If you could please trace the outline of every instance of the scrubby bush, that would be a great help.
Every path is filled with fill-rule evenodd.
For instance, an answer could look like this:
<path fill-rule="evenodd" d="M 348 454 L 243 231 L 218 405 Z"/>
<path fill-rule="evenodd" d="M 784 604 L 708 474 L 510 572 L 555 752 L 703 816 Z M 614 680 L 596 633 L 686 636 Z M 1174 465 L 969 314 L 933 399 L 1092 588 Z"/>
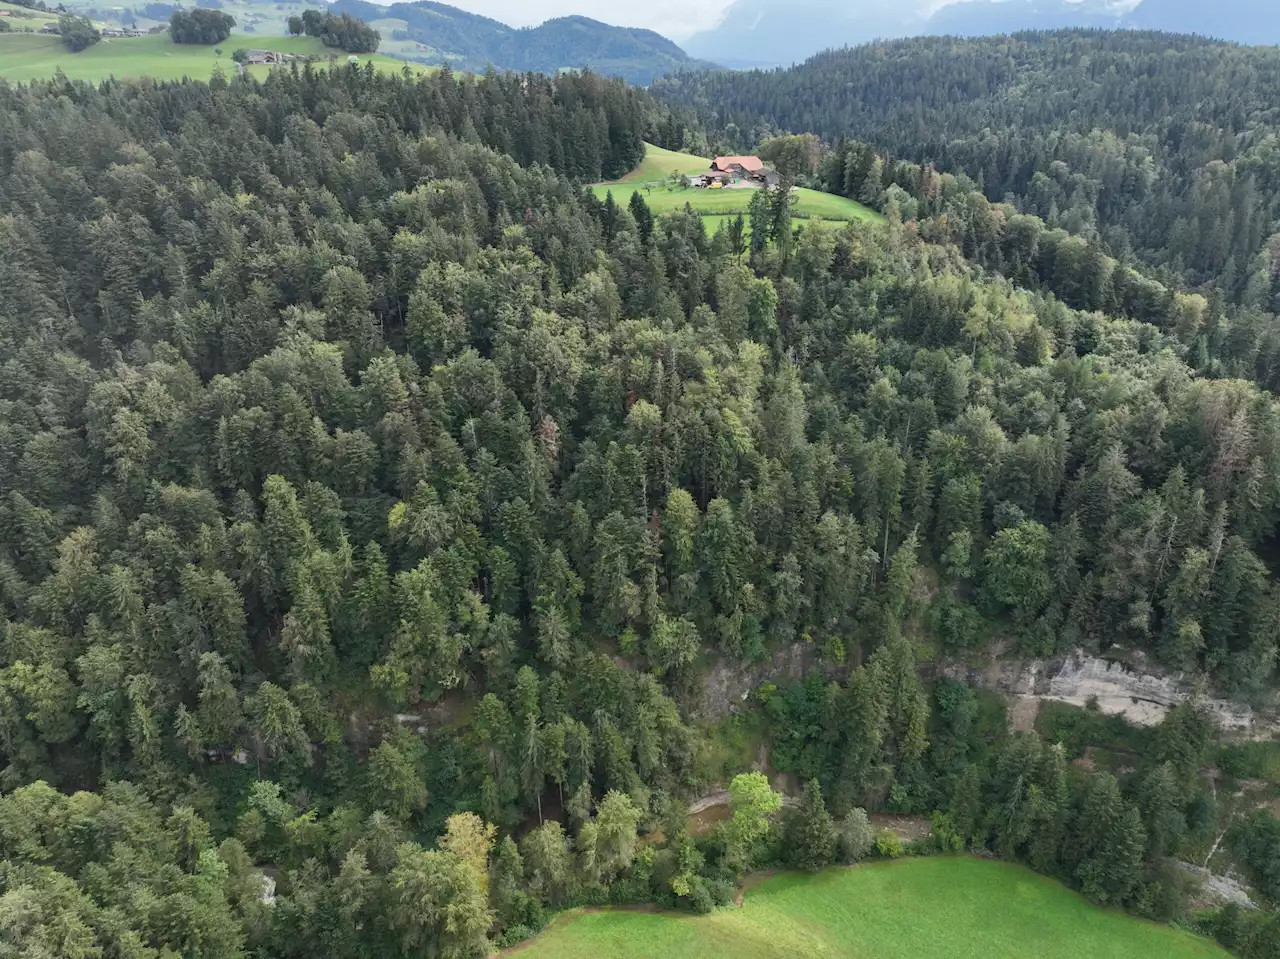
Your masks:
<path fill-rule="evenodd" d="M 875 830 L 870 822 L 866 812 L 860 808 L 853 808 L 840 826 L 837 842 L 837 855 L 842 862 L 849 863 L 860 861 L 868 856 L 875 845 L 876 837 Z"/>
<path fill-rule="evenodd" d="M 890 829 L 882 829 L 876 834 L 875 847 L 878 854 L 882 857 L 891 859 L 900 857 L 903 853 L 903 847 L 900 837 Z"/>

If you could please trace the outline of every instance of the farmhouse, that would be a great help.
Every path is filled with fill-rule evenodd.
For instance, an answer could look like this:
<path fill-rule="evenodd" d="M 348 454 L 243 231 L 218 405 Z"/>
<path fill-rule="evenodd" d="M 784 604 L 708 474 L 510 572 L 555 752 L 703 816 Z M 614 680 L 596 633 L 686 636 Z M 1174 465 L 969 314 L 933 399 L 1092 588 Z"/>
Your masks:
<path fill-rule="evenodd" d="M 298 59 L 295 55 L 266 50 L 252 49 L 246 52 L 245 62 L 249 65 L 278 65 Z"/>
<path fill-rule="evenodd" d="M 714 159 L 709 171 L 691 175 L 687 179 L 689 186 L 707 188 L 719 187 L 734 188 L 755 188 L 776 186 L 779 181 L 778 173 L 764 166 L 763 162 L 756 156 L 722 156 Z"/>
<path fill-rule="evenodd" d="M 712 171 L 751 173 L 758 172 L 764 169 L 763 163 L 757 156 L 720 156 L 713 160 L 711 167 Z"/>

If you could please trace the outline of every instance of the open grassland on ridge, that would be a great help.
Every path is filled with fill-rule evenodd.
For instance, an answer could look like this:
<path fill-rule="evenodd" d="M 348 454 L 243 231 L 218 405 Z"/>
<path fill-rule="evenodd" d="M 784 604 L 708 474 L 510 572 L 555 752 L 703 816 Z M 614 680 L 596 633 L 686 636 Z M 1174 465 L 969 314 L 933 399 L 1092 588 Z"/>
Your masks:
<path fill-rule="evenodd" d="M 646 143 L 646 156 L 637 168 L 614 183 L 640 183 L 661 181 L 675 171 L 685 174 L 703 172 L 710 168 L 711 159 L 671 151 Z"/>
<path fill-rule="evenodd" d="M 113 76 L 120 79 L 148 77 L 160 80 L 192 79 L 208 80 L 218 66 L 229 79 L 237 72 L 231 55 L 238 49 L 260 49 L 317 57 L 317 67 L 328 67 L 331 55 L 337 64 L 346 65 L 348 54 L 326 47 L 316 38 L 264 36 L 234 34 L 222 43 L 212 46 L 173 43 L 166 33 L 134 38 L 107 38 L 79 53 L 71 53 L 56 36 L 32 34 L 0 33 L 0 79 L 17 82 L 51 78 L 59 67 L 69 79 L 96 82 Z M 406 66 L 405 62 L 374 54 L 359 56 L 361 66 L 370 59 L 381 72 L 398 72 Z M 272 67 L 256 66 L 247 68 L 254 76 L 265 77 Z M 423 72 L 422 65 L 407 64 L 413 72 Z"/>
<path fill-rule="evenodd" d="M 831 869 L 813 876 L 788 874 L 768 879 L 746 893 L 743 906 L 698 916 L 621 911 L 571 912 L 526 946 L 515 949 L 521 959 L 883 959 L 1228 959 L 1228 954 L 1209 941 L 1179 930 L 1096 907 L 1068 888 L 1016 865 L 964 857 L 910 859 L 846 869 Z"/>
<path fill-rule="evenodd" d="M 711 159 L 676 153 L 646 143 L 646 157 L 638 167 L 620 180 L 594 185 L 592 190 L 601 200 L 612 191 L 616 204 L 627 205 L 633 192 L 640 192 L 655 215 L 682 210 L 687 203 L 696 213 L 708 217 L 707 230 L 712 233 L 723 217 L 746 213 L 755 191 L 751 189 L 708 189 L 671 186 L 667 178 L 674 171 L 686 174 L 705 171 L 710 168 Z M 884 217 L 869 208 L 850 199 L 805 188 L 795 190 L 793 212 L 797 218 L 837 221 L 859 220 L 880 221 Z"/>
<path fill-rule="evenodd" d="M 58 13 L 37 10 L 6 2 L 0 2 L 0 10 L 6 11 L 11 15 L 5 20 L 13 31 L 21 31 L 26 30 L 39 31 L 45 24 L 58 21 L 59 17 Z"/>

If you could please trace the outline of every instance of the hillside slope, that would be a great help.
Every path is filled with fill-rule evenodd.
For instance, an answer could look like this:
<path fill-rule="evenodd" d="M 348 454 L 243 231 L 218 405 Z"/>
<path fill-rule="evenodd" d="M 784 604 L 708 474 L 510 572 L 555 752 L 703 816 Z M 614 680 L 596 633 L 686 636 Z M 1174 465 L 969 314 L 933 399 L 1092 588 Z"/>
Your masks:
<path fill-rule="evenodd" d="M 1211 4 L 1196 0 L 1103 0 L 960 0 L 939 8 L 926 19 L 914 5 L 873 0 L 854 9 L 833 6 L 823 0 L 735 0 L 717 26 L 694 35 L 684 45 L 690 54 L 737 66 L 785 65 L 800 62 L 820 51 L 882 39 L 929 35 L 985 36 L 1029 30 L 1049 30 L 1067 28 L 1132 28 L 1196 34 L 1248 44 L 1280 44 L 1280 6 L 1269 0 L 1225 0 Z"/>
<path fill-rule="evenodd" d="M 1229 301 L 1274 308 L 1271 240 L 1279 209 L 1280 167 L 1273 148 L 1280 69 L 1280 51 L 1270 47 L 1243 47 L 1191 36 L 1127 30 L 1044 32 L 966 40 L 920 37 L 827 52 L 790 71 L 687 75 L 655 85 L 654 90 L 737 139 L 718 146 L 723 153 L 754 149 L 738 132 L 772 128 L 863 140 L 880 150 L 971 178 L 993 202 L 1012 198 L 1020 209 L 1079 235 L 1098 237 L 1111 254 L 1161 270 L 1188 287 L 1218 286 Z"/>
<path fill-rule="evenodd" d="M 649 30 L 614 26 L 579 15 L 553 19 L 533 28 L 516 29 L 498 21 L 428 0 L 382 6 L 361 0 L 338 0 L 333 9 L 370 21 L 391 20 L 404 22 L 396 34 L 383 39 L 396 41 L 399 31 L 419 49 L 400 51 L 400 55 L 434 64 L 448 63 L 452 68 L 482 73 L 487 67 L 552 74 L 568 69 L 588 69 L 601 74 L 621 77 L 632 84 L 647 85 L 658 77 L 676 70 L 703 67 L 669 39 Z"/>
<path fill-rule="evenodd" d="M 17 82 L 51 78 L 60 69 L 69 79 L 96 82 L 113 77 L 120 79 L 145 77 L 158 80 L 208 79 L 219 69 L 227 77 L 234 76 L 237 68 L 232 58 L 234 51 L 241 48 L 256 48 L 311 57 L 321 66 L 328 66 L 330 61 L 345 64 L 349 55 L 326 47 L 316 38 L 234 35 L 219 46 L 174 44 L 165 33 L 140 37 L 106 39 L 78 53 L 72 53 L 54 36 L 30 33 L 0 34 L 0 79 Z M 359 56 L 359 63 L 372 62 L 380 73 L 397 73 L 406 67 L 404 63 L 379 54 Z M 265 77 L 272 68 L 265 66 L 245 67 L 252 76 Z M 426 68 L 411 63 L 410 69 L 420 73 Z"/>

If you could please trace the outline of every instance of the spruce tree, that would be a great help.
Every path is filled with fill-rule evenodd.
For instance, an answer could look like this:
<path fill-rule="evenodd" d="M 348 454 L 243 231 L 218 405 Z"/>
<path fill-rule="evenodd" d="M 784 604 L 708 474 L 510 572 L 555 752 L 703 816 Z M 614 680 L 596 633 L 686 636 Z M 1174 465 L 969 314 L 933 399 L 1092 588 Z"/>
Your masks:
<path fill-rule="evenodd" d="M 836 853 L 837 834 L 833 820 L 826 807 L 819 780 L 813 779 L 806 784 L 800 808 L 791 816 L 786 833 L 788 860 L 793 866 L 810 871 L 815 871 L 831 863 Z"/>

